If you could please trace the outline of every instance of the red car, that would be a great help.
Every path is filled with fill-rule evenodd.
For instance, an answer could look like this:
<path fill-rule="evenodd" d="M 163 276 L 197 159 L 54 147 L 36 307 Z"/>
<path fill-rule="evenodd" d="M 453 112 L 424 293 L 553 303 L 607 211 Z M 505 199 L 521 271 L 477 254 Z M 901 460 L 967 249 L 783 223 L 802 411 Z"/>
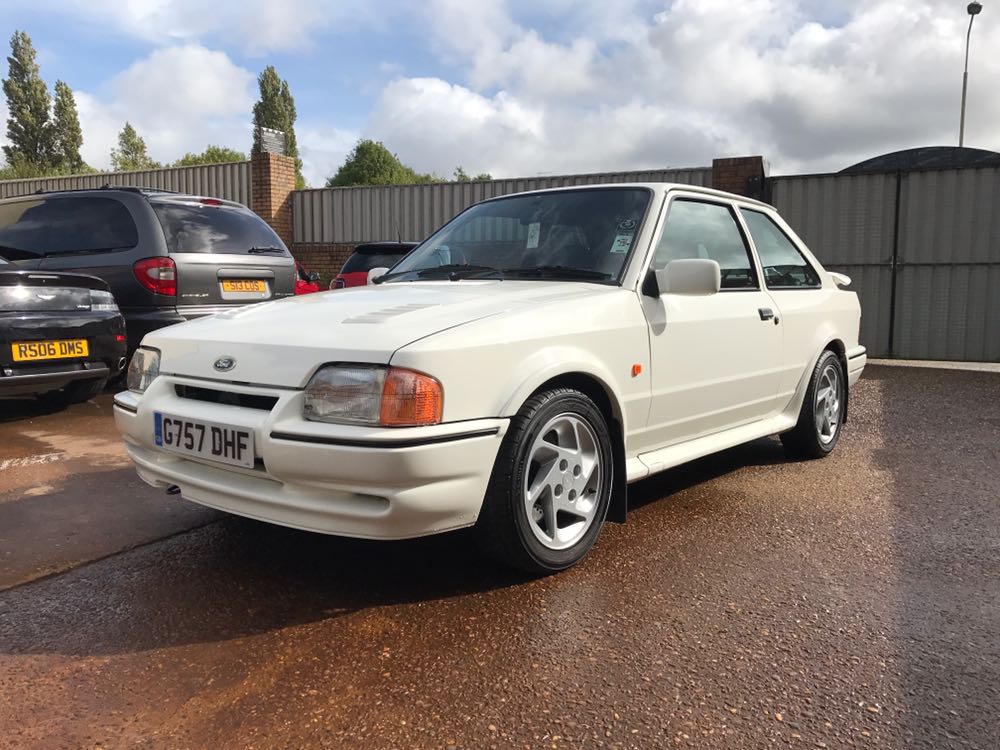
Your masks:
<path fill-rule="evenodd" d="M 299 295 L 313 293 L 321 291 L 319 274 L 315 272 L 307 272 L 300 263 L 296 262 L 295 294 Z"/>
<path fill-rule="evenodd" d="M 412 242 L 389 241 L 362 244 L 357 246 L 351 256 L 347 259 L 340 272 L 330 285 L 330 289 L 337 289 L 366 285 L 368 273 L 371 269 L 381 267 L 392 267 L 413 248 L 419 243 Z"/>

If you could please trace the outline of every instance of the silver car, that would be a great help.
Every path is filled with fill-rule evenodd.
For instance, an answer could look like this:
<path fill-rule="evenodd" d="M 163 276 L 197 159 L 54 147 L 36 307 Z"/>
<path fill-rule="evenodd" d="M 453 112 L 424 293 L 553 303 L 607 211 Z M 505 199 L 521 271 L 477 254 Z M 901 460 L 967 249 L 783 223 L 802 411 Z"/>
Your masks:
<path fill-rule="evenodd" d="M 237 306 L 294 295 L 295 263 L 286 246 L 269 225 L 243 205 L 221 199 L 138 188 L 112 187 L 34 194 L 0 201 L 0 252 L 19 270 L 64 271 L 83 272 L 106 280 L 126 320 L 129 352 L 135 349 L 145 334 L 155 329 Z"/>

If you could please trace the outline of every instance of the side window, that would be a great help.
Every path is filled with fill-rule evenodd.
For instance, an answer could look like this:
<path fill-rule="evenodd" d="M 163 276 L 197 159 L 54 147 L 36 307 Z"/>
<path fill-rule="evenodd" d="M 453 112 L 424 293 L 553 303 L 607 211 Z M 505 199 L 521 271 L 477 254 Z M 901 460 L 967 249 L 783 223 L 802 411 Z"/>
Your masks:
<path fill-rule="evenodd" d="M 15 202 L 0 206 L 0 243 L 7 258 L 14 259 L 27 259 L 49 254 L 121 250 L 134 247 L 138 243 L 137 229 L 126 207 L 118 201 L 109 197 L 49 198 Z"/>
<path fill-rule="evenodd" d="M 29 260 L 39 257 L 44 251 L 44 229 L 43 217 L 38 216 L 45 201 L 37 200 L 26 200 L 0 204 L 0 253 L 10 261 Z"/>
<path fill-rule="evenodd" d="M 721 289 L 758 289 L 756 275 L 748 248 L 731 209 L 724 205 L 684 199 L 675 199 L 670 206 L 664 229 L 657 247 L 653 263 L 656 270 L 663 269 L 671 260 L 698 258 L 716 260 L 721 268 Z"/>
<path fill-rule="evenodd" d="M 821 283 L 818 274 L 802 255 L 797 248 L 774 221 L 764 213 L 745 209 L 740 209 L 757 251 L 768 288 L 802 288 L 819 287 Z"/>

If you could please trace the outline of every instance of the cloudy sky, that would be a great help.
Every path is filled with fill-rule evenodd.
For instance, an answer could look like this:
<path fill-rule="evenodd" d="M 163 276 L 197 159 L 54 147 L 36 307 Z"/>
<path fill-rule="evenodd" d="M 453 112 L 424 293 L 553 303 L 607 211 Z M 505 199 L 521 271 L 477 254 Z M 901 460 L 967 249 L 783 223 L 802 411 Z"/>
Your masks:
<path fill-rule="evenodd" d="M 75 90 L 84 132 L 84 158 L 95 167 L 107 168 L 117 132 L 128 118 L 144 136 L 154 159 L 168 161 L 212 143 L 248 150 L 256 73 L 270 63 L 289 81 L 298 109 L 297 131 L 308 182 L 319 185 L 334 172 L 359 136 L 380 139 L 415 169 L 449 175 L 454 167 L 512 176 L 708 164 L 713 156 L 764 153 L 774 174 L 836 170 L 867 157 L 902 148 L 956 143 L 967 16 L 964 0 L 430 0 L 213 0 L 2 0 L 0 31 L 26 30 L 33 39 L 45 80 L 64 79 Z M 967 144 L 1000 151 L 1000 3 L 984 0 L 985 9 L 974 25 Z"/>

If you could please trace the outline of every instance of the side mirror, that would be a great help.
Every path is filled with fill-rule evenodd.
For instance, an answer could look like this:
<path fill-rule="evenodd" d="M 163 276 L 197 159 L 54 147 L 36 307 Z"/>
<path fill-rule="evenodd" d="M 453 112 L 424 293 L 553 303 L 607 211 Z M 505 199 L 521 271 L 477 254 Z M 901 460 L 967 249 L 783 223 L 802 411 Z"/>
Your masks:
<path fill-rule="evenodd" d="M 677 259 L 669 262 L 664 269 L 655 272 L 655 277 L 660 294 L 698 295 L 703 296 L 718 293 L 721 287 L 721 270 L 717 261 L 706 259 Z"/>
<path fill-rule="evenodd" d="M 377 267 L 369 270 L 367 277 L 367 283 L 368 285 L 379 283 L 378 280 L 389 271 L 389 267 Z"/>
<path fill-rule="evenodd" d="M 840 273 L 834 272 L 829 272 L 837 286 L 841 288 L 845 288 L 849 286 L 853 282 L 849 276 Z"/>
<path fill-rule="evenodd" d="M 307 277 L 309 282 L 314 283 L 319 283 L 320 279 L 320 274 L 317 272 L 310 272 Z"/>

